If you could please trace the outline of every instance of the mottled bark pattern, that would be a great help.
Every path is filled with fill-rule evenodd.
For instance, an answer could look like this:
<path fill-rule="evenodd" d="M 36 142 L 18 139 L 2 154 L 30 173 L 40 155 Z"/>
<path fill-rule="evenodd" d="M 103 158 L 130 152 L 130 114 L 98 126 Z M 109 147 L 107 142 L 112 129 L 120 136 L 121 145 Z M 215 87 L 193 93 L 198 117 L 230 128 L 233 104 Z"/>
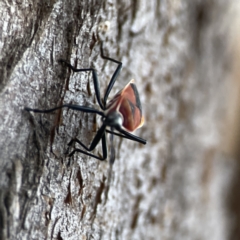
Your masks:
<path fill-rule="evenodd" d="M 124 1 L 44 0 L 1 0 L 0 5 L 0 190 L 0 239 L 75 239 L 130 239 L 209 239 L 213 240 L 240 239 L 239 180 L 240 173 L 238 148 L 234 144 L 240 134 L 231 134 L 240 122 L 232 120 L 230 113 L 226 119 L 230 105 L 232 112 L 238 112 L 238 104 L 234 104 L 238 97 L 230 98 L 232 89 L 238 89 L 238 48 L 236 20 L 239 15 L 239 1 L 207 0 L 174 0 Z M 108 161 L 101 162 L 79 153 L 70 158 L 66 154 L 68 141 L 76 137 L 89 145 L 102 121 L 96 116 L 66 109 L 50 114 L 29 113 L 23 110 L 23 106 L 44 109 L 70 103 L 89 106 L 96 103 L 91 73 L 73 73 L 57 60 L 64 59 L 77 68 L 94 67 L 98 73 L 102 96 L 116 67 L 115 63 L 100 59 L 99 40 L 103 40 L 105 55 L 123 62 L 123 69 L 109 97 L 120 90 L 133 78 L 138 88 L 146 124 L 134 133 L 149 141 L 146 146 L 115 136 L 116 159 L 111 172 Z M 93 153 L 101 154 L 100 147 Z M 233 91 L 238 96 L 239 91 Z"/>

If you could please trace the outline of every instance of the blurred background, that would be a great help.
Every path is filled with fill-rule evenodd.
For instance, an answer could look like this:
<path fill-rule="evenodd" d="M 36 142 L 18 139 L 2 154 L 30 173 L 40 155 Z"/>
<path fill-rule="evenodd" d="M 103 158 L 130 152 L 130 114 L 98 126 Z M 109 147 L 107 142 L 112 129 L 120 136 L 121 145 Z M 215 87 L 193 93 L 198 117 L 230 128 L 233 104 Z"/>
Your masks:
<path fill-rule="evenodd" d="M 240 1 L 204 0 L 182 0 L 92 1 L 73 0 L 39 1 L 0 1 L 0 220 L 0 239 L 177 239 L 192 239 L 231 240 L 240 239 L 240 151 L 239 147 L 240 135 L 240 49 L 239 45 L 240 13 Z M 144 111 L 145 125 L 134 133 L 148 141 L 146 146 L 115 137 L 116 158 L 110 179 L 108 161 L 102 162 L 79 153 L 70 158 L 65 154 L 68 142 L 75 136 L 89 145 L 99 126 L 95 116 L 65 109 L 52 114 L 29 113 L 23 110 L 24 106 L 33 108 L 46 109 L 68 103 L 91 106 L 96 103 L 91 73 L 73 73 L 59 63 L 58 59 L 64 59 L 78 68 L 94 67 L 97 71 L 103 93 L 116 67 L 114 63 L 110 63 L 100 58 L 99 42 L 104 41 L 104 54 L 123 62 L 123 68 L 113 89 L 112 96 L 134 78 L 139 92 Z M 93 153 L 101 154 L 101 146 Z"/>

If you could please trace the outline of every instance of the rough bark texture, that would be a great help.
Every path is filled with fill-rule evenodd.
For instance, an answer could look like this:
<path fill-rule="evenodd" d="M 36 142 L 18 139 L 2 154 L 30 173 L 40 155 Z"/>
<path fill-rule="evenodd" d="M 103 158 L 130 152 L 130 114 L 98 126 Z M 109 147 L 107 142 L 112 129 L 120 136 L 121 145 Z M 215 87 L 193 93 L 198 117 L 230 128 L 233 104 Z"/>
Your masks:
<path fill-rule="evenodd" d="M 175 0 L 124 1 L 38 0 L 13 1 L 1 0 L 0 5 L 0 197 L 0 239 L 188 239 L 240 239 L 239 178 L 239 138 L 239 114 L 231 114 L 239 112 L 239 47 L 236 20 L 239 13 L 239 1 L 235 1 L 234 5 L 222 0 L 191 1 Z M 94 67 L 97 71 L 103 93 L 117 64 L 102 60 L 99 53 L 99 40 L 103 40 L 105 54 L 123 62 L 123 69 L 114 87 L 113 92 L 119 91 L 133 77 L 136 81 L 144 111 L 146 125 L 135 133 L 148 141 L 146 146 L 115 137 L 116 159 L 110 178 L 108 161 L 102 162 L 79 153 L 70 158 L 66 156 L 67 144 L 74 136 L 89 144 L 99 126 L 99 119 L 91 115 L 65 109 L 51 114 L 34 114 L 23 111 L 24 106 L 45 109 L 67 103 L 86 105 L 96 102 L 91 75 L 87 73 L 73 73 L 57 60 L 64 59 L 79 68 Z M 100 147 L 94 153 L 102 152 Z"/>

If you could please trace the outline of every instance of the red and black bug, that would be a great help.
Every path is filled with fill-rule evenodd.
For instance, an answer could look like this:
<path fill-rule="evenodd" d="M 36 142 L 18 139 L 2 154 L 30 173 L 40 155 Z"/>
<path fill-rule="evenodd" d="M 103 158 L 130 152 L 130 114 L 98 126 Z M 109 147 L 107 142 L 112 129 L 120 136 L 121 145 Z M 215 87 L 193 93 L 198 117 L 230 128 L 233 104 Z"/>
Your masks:
<path fill-rule="evenodd" d="M 82 72 L 91 71 L 92 73 L 96 97 L 98 103 L 102 111 L 86 106 L 82 106 L 70 104 L 66 104 L 53 108 L 45 110 L 36 109 L 25 107 L 25 110 L 40 113 L 48 113 L 64 107 L 71 109 L 88 113 L 94 113 L 100 115 L 102 118 L 102 125 L 98 131 L 89 147 L 85 146 L 81 141 L 75 138 L 70 141 L 68 146 L 71 146 L 75 141 L 82 146 L 86 151 L 78 148 L 74 149 L 68 156 L 72 156 L 75 152 L 80 152 L 100 160 L 105 160 L 107 156 L 106 132 L 111 134 L 111 153 L 110 162 L 113 163 L 115 158 L 115 154 L 112 142 L 113 142 L 113 135 L 115 135 L 134 141 L 144 144 L 146 144 L 146 140 L 143 139 L 130 133 L 143 125 L 144 121 L 140 99 L 134 80 L 132 80 L 107 103 L 108 96 L 113 86 L 122 67 L 122 62 L 110 58 L 103 55 L 102 44 L 101 45 L 101 56 L 102 58 L 118 64 L 118 66 L 113 75 L 106 90 L 103 100 L 101 100 L 99 83 L 95 69 L 91 68 L 77 69 L 64 60 L 58 61 L 64 63 L 74 72 Z M 98 156 L 91 153 L 100 141 L 102 141 L 102 156 Z M 111 129 L 107 129 L 108 126 Z M 113 131 L 117 129 L 117 132 Z"/>

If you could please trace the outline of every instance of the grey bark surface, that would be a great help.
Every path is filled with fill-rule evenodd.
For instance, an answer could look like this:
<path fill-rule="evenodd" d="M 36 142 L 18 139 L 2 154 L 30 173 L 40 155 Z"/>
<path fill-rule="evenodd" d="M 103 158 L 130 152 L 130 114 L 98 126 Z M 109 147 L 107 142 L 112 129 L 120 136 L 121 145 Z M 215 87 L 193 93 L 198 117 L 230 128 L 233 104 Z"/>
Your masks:
<path fill-rule="evenodd" d="M 240 211 L 238 205 L 239 199 L 239 151 L 238 147 L 239 137 L 237 115 L 231 114 L 239 111 L 238 56 L 239 51 L 236 33 L 240 2 L 230 3 L 221 0 L 203 1 L 162 1 L 158 0 L 142 1 L 83 1 L 79 0 L 31 1 L 5 1 L 0 2 L 0 181 L 0 239 L 188 239 L 239 239 Z M 67 145 L 72 138 L 77 137 L 87 144 L 91 142 L 101 121 L 93 115 L 65 109 L 51 114 L 29 113 L 23 110 L 23 106 L 46 109 L 68 103 L 91 106 L 96 103 L 91 73 L 73 73 L 57 60 L 64 59 L 78 68 L 94 67 L 97 71 L 103 93 L 117 65 L 100 58 L 99 41 L 104 41 L 104 51 L 106 55 L 123 62 L 123 69 L 113 89 L 114 94 L 134 78 L 141 98 L 146 124 L 134 133 L 148 141 L 146 146 L 115 137 L 116 159 L 110 177 L 108 161 L 101 162 L 80 153 L 70 158 L 66 155 Z M 100 146 L 93 153 L 101 154 Z"/>

